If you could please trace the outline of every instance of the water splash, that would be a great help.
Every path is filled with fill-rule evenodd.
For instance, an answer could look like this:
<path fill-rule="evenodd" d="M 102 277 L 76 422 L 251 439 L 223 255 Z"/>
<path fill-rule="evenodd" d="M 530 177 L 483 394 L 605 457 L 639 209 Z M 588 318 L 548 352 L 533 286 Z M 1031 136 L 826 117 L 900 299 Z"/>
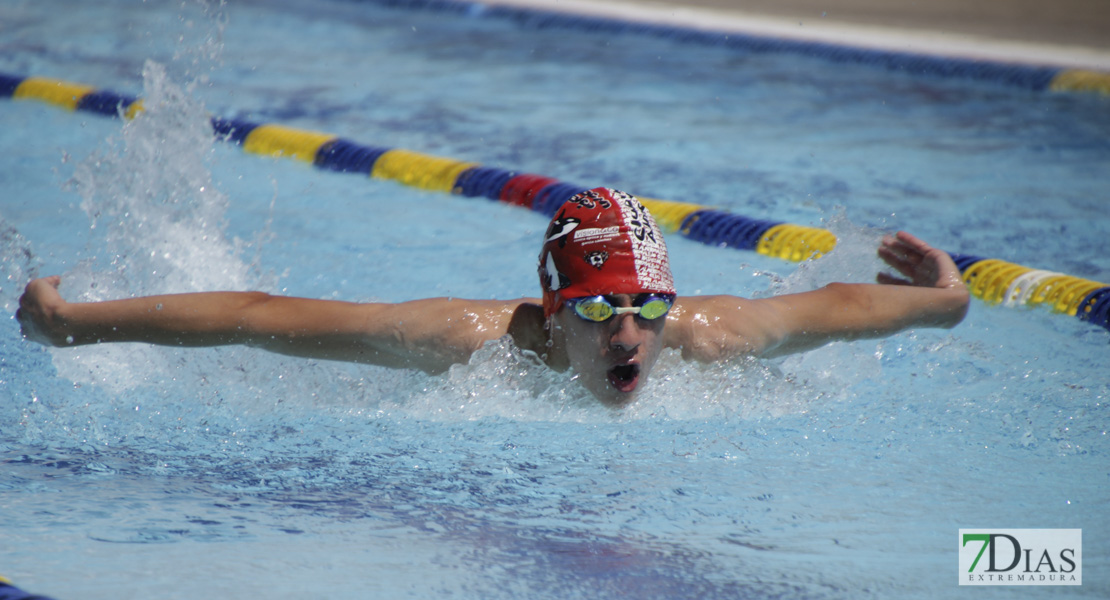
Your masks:
<path fill-rule="evenodd" d="M 506 338 L 489 343 L 473 355 L 468 364 L 455 366 L 444 376 L 424 377 L 416 394 L 387 397 L 379 404 L 382 410 L 423 419 L 454 422 L 504 418 L 522 422 L 626 423 L 635 421 L 713 419 L 718 423 L 733 422 L 792 414 L 803 414 L 815 407 L 815 400 L 831 395 L 826 387 L 786 374 L 775 365 L 754 359 L 744 359 L 726 363 L 704 364 L 683 360 L 679 351 L 665 350 L 635 402 L 619 409 L 609 408 L 597 401 L 576 379 L 573 372 L 564 373 L 551 370 L 536 357 L 517 348 Z"/>
<path fill-rule="evenodd" d="M 120 138 L 106 140 L 107 148 L 98 150 L 76 167 L 73 182 L 82 199 L 81 206 L 92 220 L 91 228 L 102 230 L 109 250 L 111 270 L 127 287 L 127 291 L 148 294 L 203 290 L 216 286 L 239 289 L 249 284 L 248 269 L 239 256 L 237 244 L 223 235 L 228 198 L 213 185 L 210 163 L 216 141 L 204 106 L 167 77 L 164 66 L 149 60 L 144 67 L 144 112 L 123 126 Z M 101 295 L 123 291 L 110 286 L 97 286 Z"/>
<path fill-rule="evenodd" d="M 23 235 L 0 215 L 0 305 L 6 314 L 13 314 L 18 306 L 18 299 L 26 282 L 37 276 L 41 261 L 33 252 L 30 244 Z"/>
<path fill-rule="evenodd" d="M 198 87 L 207 86 L 210 82 L 210 75 L 214 70 L 223 65 L 224 36 L 228 23 L 225 0 L 193 0 L 192 5 L 182 3 L 182 11 L 178 16 L 180 27 L 171 64 L 182 70 L 181 80 L 187 82 L 187 91 L 192 92 Z M 190 9 L 200 11 L 195 15 L 190 15 Z"/>
<path fill-rule="evenodd" d="M 190 6 L 182 5 L 175 57 L 169 69 L 184 73 L 185 83 L 179 83 L 162 63 L 147 59 L 143 67 L 143 110 L 76 167 L 70 185 L 79 193 L 98 247 L 88 249 L 91 257 L 63 276 L 62 294 L 73 301 L 98 301 L 130 296 L 255 287 L 259 279 L 240 255 L 249 244 L 226 236 L 226 214 L 230 199 L 214 184 L 211 166 L 216 142 L 207 110 L 197 94 L 220 59 L 225 22 L 222 3 L 198 2 L 202 17 L 190 16 Z M 93 384 L 109 394 L 111 400 L 97 399 L 98 408 L 88 414 L 90 437 L 119 437 L 119 432 L 98 433 L 100 420 L 111 424 L 122 411 L 139 412 L 155 398 L 174 394 L 172 381 L 178 377 L 199 382 L 189 393 L 199 404 L 218 405 L 221 399 L 216 383 L 236 369 L 236 363 L 218 364 L 226 357 L 210 356 L 189 361 L 172 349 L 127 345 L 103 345 L 52 353 L 58 374 L 78 386 Z M 122 419 L 139 426 L 129 433 L 141 433 L 143 419 Z M 136 389 L 158 390 L 144 399 L 136 394 Z M 171 405 L 160 407 L 174 414 Z"/>
<path fill-rule="evenodd" d="M 818 259 L 801 263 L 795 271 L 783 279 L 774 281 L 770 287 L 771 295 L 801 292 L 819 288 L 834 282 L 857 283 L 875 283 L 875 275 L 886 267 L 878 257 L 877 251 L 884 232 L 874 228 L 859 226 L 849 220 L 842 209 L 838 209 L 833 215 L 824 221 L 824 228 L 833 233 L 837 239 L 835 249 Z"/>
<path fill-rule="evenodd" d="M 569 376 L 551 370 L 533 354 L 523 352 L 506 338 L 488 343 L 475 353 L 467 364 L 455 365 L 443 376 L 428 377 L 423 388 L 411 398 L 388 399 L 383 404 L 384 408 L 424 418 L 445 421 L 464 421 L 498 417 L 524 421 L 575 421 L 592 420 L 605 413 L 605 409 L 580 385 Z"/>

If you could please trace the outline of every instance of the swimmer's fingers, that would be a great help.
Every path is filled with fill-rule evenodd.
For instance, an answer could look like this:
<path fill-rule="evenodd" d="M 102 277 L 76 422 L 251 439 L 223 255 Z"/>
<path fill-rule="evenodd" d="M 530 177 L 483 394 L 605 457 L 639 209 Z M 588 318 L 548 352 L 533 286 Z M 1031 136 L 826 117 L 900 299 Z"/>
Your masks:
<path fill-rule="evenodd" d="M 876 281 L 879 283 L 889 285 L 912 285 L 912 283 L 906 279 L 895 277 L 887 273 L 879 272 L 876 277 Z"/>
<path fill-rule="evenodd" d="M 928 243 L 905 231 L 899 231 L 893 236 L 886 236 L 890 244 L 908 253 L 915 253 L 921 255 L 927 254 L 934 249 Z"/>
<path fill-rule="evenodd" d="M 948 254 L 931 246 L 918 238 L 906 232 L 899 232 L 894 236 L 886 236 L 883 240 L 878 252 L 880 257 L 905 278 L 900 278 L 881 272 L 877 278 L 879 283 L 943 288 L 964 287 L 958 269 Z"/>
<path fill-rule="evenodd" d="M 904 274 L 910 276 L 923 259 L 925 255 L 933 249 L 928 244 L 906 232 L 899 232 L 893 236 L 884 236 L 879 251 L 880 256 L 889 264 Z"/>
<path fill-rule="evenodd" d="M 886 273 L 880 273 L 877 279 L 881 283 L 892 284 L 913 285 L 915 276 L 923 259 L 922 253 L 914 246 L 905 243 L 894 236 L 885 236 L 878 251 L 880 258 L 896 271 L 907 278 L 905 279 L 896 277 Z"/>

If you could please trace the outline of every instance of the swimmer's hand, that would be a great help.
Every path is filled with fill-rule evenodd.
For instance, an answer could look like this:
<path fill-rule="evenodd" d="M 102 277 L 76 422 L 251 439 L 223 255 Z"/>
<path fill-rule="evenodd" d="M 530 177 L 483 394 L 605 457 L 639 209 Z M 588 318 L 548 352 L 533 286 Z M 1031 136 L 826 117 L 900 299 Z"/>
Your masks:
<path fill-rule="evenodd" d="M 21 325 L 24 338 L 46 345 L 63 346 L 71 343 L 72 337 L 67 341 L 66 325 L 60 314 L 62 308 L 67 304 L 58 291 L 61 277 L 56 275 L 33 280 L 29 283 L 20 299 L 20 307 L 17 311 L 16 316 Z"/>
<path fill-rule="evenodd" d="M 905 278 L 896 277 L 886 273 L 880 273 L 877 277 L 877 281 L 882 284 L 905 285 L 962 290 L 966 289 L 958 268 L 946 252 L 932 247 L 927 243 L 908 233 L 901 231 L 894 236 L 885 236 L 877 253 L 883 260 Z"/>

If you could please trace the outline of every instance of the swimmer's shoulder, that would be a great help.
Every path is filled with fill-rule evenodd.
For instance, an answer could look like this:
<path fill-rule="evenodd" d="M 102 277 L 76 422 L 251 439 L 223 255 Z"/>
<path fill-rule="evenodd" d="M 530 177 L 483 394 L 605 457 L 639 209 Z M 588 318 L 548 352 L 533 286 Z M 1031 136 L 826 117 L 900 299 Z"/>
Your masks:
<path fill-rule="evenodd" d="M 434 319 L 425 319 L 429 324 L 449 330 L 454 334 L 474 338 L 475 348 L 486 342 L 510 335 L 521 349 L 535 349 L 543 346 L 546 341 L 544 329 L 545 319 L 540 299 L 526 298 L 511 300 L 482 300 L 451 298 L 435 298 L 404 303 L 410 312 L 417 312 L 423 316 L 436 315 Z"/>
<path fill-rule="evenodd" d="M 538 355 L 545 355 L 548 336 L 545 330 L 546 319 L 540 299 L 528 298 L 505 302 L 511 309 L 511 317 L 508 322 L 504 333 L 510 336 L 518 348 L 534 352 Z"/>
<path fill-rule="evenodd" d="M 746 356 L 760 355 L 765 343 L 762 322 L 765 311 L 761 301 L 728 295 L 679 297 L 667 318 L 664 342 L 667 347 L 681 349 L 684 359 L 711 362 Z"/>
<path fill-rule="evenodd" d="M 444 320 L 451 329 L 455 329 L 460 333 L 469 332 L 477 335 L 485 341 L 496 339 L 508 335 L 518 338 L 528 340 L 543 333 L 544 318 L 543 311 L 538 299 L 526 298 L 511 300 L 472 300 L 453 298 L 438 298 L 425 301 L 412 302 L 425 314 L 434 314 Z M 465 322 L 468 327 L 457 327 Z"/>

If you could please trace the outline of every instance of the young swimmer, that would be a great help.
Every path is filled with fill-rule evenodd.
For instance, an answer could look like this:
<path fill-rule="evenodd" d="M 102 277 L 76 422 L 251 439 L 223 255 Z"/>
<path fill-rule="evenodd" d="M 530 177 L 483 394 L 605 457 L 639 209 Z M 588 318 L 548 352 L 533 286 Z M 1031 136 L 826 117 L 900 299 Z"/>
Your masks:
<path fill-rule="evenodd" d="M 358 303 L 276 296 L 258 292 L 207 292 L 134 298 L 90 303 L 68 303 L 58 294 L 59 276 L 37 279 L 28 283 L 17 314 L 26 338 L 56 346 L 128 341 L 185 346 L 244 344 L 284 354 L 442 372 L 457 363 L 464 363 L 485 343 L 508 335 L 520 349 L 537 353 L 553 370 L 572 370 L 591 393 L 606 404 L 620 406 L 632 401 L 664 348 L 676 348 L 688 360 L 719 361 L 741 356 L 771 357 L 815 348 L 832 341 L 880 337 L 913 327 L 953 327 L 965 317 L 970 297 L 950 256 L 905 232 L 884 239 L 878 254 L 905 279 L 880 273 L 877 284 L 833 284 L 814 291 L 755 300 L 731 296 L 676 297 L 663 236 L 649 213 L 635 197 L 612 189 L 596 188 L 571 198 L 558 210 L 546 233 L 539 263 L 542 300 L 485 301 L 438 298 L 395 303 Z"/>

